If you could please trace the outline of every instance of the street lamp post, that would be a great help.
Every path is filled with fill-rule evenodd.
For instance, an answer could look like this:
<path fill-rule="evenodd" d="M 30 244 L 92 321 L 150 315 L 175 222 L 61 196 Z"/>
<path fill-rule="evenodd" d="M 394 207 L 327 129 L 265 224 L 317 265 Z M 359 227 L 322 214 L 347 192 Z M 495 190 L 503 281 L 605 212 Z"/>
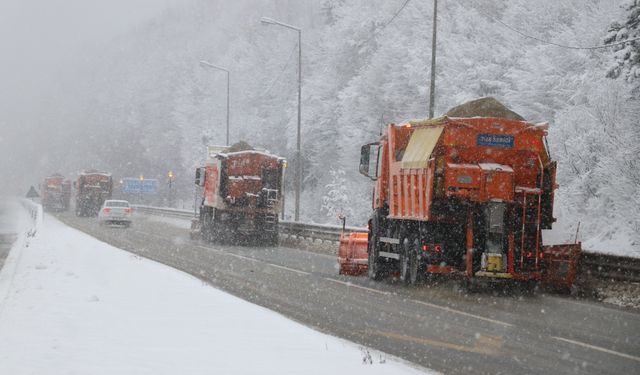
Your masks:
<path fill-rule="evenodd" d="M 275 25 L 284 27 L 296 31 L 298 34 L 298 87 L 298 105 L 297 128 L 296 153 L 296 173 L 294 181 L 295 199 L 294 221 L 299 221 L 300 193 L 301 188 L 302 170 L 301 145 L 301 86 L 302 76 L 301 72 L 302 46 L 301 39 L 302 29 L 285 23 L 283 23 L 267 17 L 262 17 L 260 22 L 266 25 Z"/>
<path fill-rule="evenodd" d="M 168 201 L 169 207 L 173 207 L 173 203 L 172 186 L 172 182 L 174 178 L 173 172 L 169 170 L 168 175 L 168 182 L 169 194 Z"/>
<path fill-rule="evenodd" d="M 227 76 L 227 85 L 226 112 L 226 145 L 229 146 L 229 127 L 230 109 L 229 111 L 230 103 L 230 71 L 227 69 L 205 61 L 200 61 L 200 65 L 203 67 L 211 68 L 226 72 Z"/>
<path fill-rule="evenodd" d="M 437 26 L 437 0 L 434 0 L 433 20 L 432 29 L 432 45 L 431 68 L 430 95 L 429 100 L 429 118 L 433 118 L 434 115 L 435 97 L 436 61 L 436 48 Z"/>
<path fill-rule="evenodd" d="M 139 188 L 140 195 L 139 200 L 140 198 L 140 204 L 143 204 L 143 198 L 142 200 L 143 194 L 143 189 L 144 179 L 143 175 L 141 175 L 139 176 L 140 186 L 140 190 Z"/>

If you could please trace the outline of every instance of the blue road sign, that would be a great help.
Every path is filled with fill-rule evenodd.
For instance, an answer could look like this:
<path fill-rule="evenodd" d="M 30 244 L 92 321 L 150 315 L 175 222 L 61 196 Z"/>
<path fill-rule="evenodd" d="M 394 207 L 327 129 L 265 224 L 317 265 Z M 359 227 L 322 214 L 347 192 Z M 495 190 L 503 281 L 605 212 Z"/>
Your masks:
<path fill-rule="evenodd" d="M 159 184 L 157 179 L 147 179 L 141 180 L 137 178 L 124 178 L 122 188 L 124 193 L 157 193 Z"/>
<path fill-rule="evenodd" d="M 158 180 L 156 179 L 146 179 L 141 182 L 143 182 L 142 187 L 142 192 L 145 193 L 157 193 L 158 189 Z"/>

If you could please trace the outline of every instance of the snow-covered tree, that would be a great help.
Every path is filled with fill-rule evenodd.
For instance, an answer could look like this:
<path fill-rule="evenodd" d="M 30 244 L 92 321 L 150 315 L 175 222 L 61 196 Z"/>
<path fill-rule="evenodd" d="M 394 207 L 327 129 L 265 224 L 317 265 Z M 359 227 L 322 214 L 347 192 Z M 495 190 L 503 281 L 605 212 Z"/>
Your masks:
<path fill-rule="evenodd" d="M 353 208 L 349 198 L 345 176 L 345 172 L 340 169 L 330 169 L 331 182 L 326 185 L 327 191 L 326 195 L 322 198 L 322 209 L 327 217 L 336 218 L 340 215 L 348 217 L 353 217 Z"/>
<path fill-rule="evenodd" d="M 613 62 L 607 73 L 608 77 L 615 78 L 622 77 L 629 82 L 635 81 L 636 94 L 640 96 L 640 39 L 640 4 L 640 0 L 628 0 L 624 6 L 626 19 L 621 22 L 614 22 L 610 27 L 604 40 L 606 44 L 620 43 L 612 47 L 614 52 L 613 57 Z M 627 43 L 621 43 L 627 41 Z"/>
<path fill-rule="evenodd" d="M 629 88 L 623 82 L 606 80 L 606 78 L 590 75 L 576 95 L 576 103 L 560 112 L 556 119 L 557 127 L 551 127 L 552 156 L 559 160 L 558 180 L 560 187 L 556 201 L 559 211 L 566 213 L 563 224 L 573 229 L 565 232 L 571 233 L 578 222 L 582 223 L 582 238 L 587 240 L 586 247 L 591 248 L 634 251 L 640 252 L 640 216 L 640 163 L 637 156 L 640 152 L 640 131 L 634 118 L 640 115 L 640 100 L 629 100 Z"/>

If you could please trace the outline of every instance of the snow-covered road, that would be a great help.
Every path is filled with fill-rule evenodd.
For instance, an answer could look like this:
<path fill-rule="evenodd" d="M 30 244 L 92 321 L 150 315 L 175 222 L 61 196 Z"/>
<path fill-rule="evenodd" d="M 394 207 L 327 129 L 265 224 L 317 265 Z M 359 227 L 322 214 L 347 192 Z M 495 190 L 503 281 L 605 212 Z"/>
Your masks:
<path fill-rule="evenodd" d="M 34 238 L 21 237 L 16 243 L 0 275 L 0 374 L 268 374 L 418 374 L 424 371 L 385 355 L 315 331 L 271 311 L 226 294 L 184 273 L 120 250 L 64 225 L 48 215 Z M 24 215 L 16 209 L 20 222 L 28 222 Z"/>

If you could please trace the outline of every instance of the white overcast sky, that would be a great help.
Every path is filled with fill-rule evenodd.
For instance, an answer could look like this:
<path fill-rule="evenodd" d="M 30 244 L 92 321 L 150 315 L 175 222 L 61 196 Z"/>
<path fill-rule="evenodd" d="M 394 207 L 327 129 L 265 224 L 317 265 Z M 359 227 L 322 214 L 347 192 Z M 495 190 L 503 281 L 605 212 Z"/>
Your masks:
<path fill-rule="evenodd" d="M 47 75 L 60 70 L 60 64 L 64 64 L 76 57 L 75 53 L 84 45 L 96 42 L 104 42 L 135 27 L 156 16 L 173 5 L 179 4 L 181 0 L 0 0 L 0 81 L 5 95 L 0 94 L 0 101 L 27 100 L 33 89 L 38 90 L 38 82 Z"/>

